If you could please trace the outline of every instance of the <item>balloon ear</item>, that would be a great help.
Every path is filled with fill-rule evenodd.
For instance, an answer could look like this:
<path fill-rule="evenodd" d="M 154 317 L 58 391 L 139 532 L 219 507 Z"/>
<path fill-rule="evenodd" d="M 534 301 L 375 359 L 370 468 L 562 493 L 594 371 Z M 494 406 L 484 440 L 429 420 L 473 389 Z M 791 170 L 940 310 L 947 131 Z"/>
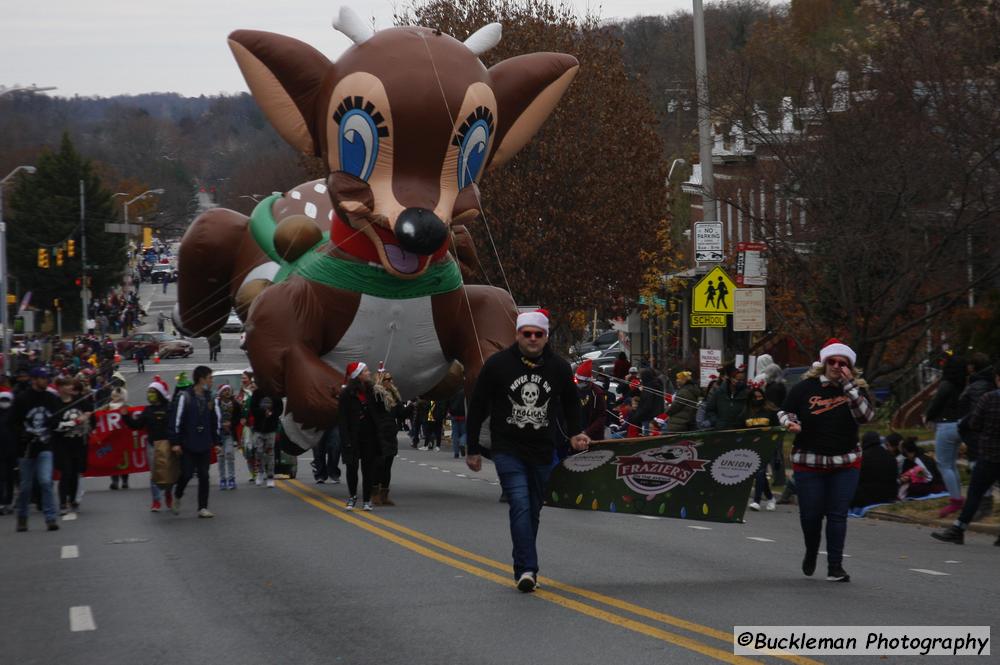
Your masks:
<path fill-rule="evenodd" d="M 498 106 L 498 130 L 490 165 L 491 169 L 508 161 L 527 144 L 551 113 L 574 78 L 579 68 L 576 58 L 564 54 L 543 52 L 518 56 L 503 61 L 488 69 Z"/>
<path fill-rule="evenodd" d="M 311 46 L 293 38 L 263 31 L 239 30 L 229 34 L 229 45 L 255 100 L 273 126 L 286 141 L 300 151 L 319 156 L 320 144 L 315 128 L 316 101 L 323 81 L 334 66 L 328 58 Z"/>

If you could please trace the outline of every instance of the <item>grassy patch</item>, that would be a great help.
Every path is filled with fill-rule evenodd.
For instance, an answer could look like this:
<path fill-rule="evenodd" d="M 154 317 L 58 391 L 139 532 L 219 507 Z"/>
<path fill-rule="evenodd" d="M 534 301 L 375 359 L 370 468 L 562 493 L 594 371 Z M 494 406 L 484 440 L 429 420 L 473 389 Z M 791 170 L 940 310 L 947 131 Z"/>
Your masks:
<path fill-rule="evenodd" d="M 877 508 L 878 512 L 884 512 L 920 520 L 938 520 L 938 512 L 948 503 L 947 498 L 928 500 L 898 502 Z M 1000 524 L 1000 516 L 995 513 L 975 523 L 979 524 Z M 955 513 L 952 517 L 958 517 Z"/>

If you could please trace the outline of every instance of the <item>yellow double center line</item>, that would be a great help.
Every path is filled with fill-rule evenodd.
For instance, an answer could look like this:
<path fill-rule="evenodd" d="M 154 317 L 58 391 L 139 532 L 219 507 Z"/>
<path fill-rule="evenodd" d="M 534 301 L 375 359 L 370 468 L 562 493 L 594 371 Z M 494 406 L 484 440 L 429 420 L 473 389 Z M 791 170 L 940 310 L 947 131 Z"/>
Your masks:
<path fill-rule="evenodd" d="M 585 615 L 704 655 L 723 662 L 743 665 L 761 662 L 732 654 L 733 634 L 676 617 L 612 597 L 545 577 L 545 589 L 536 590 L 535 595 L 539 598 Z M 278 482 L 281 489 L 330 515 L 423 556 L 478 577 L 508 587 L 512 584 L 509 565 L 479 555 L 368 512 L 356 513 L 343 510 L 338 501 L 296 480 Z M 724 649 L 605 610 L 548 590 L 555 589 L 657 622 L 678 628 L 723 642 L 730 646 Z M 818 661 L 790 654 L 780 654 L 775 657 L 800 665 L 818 665 Z M 504 574 L 498 574 L 431 549 L 421 543 L 426 544 L 489 568 L 500 570 Z"/>

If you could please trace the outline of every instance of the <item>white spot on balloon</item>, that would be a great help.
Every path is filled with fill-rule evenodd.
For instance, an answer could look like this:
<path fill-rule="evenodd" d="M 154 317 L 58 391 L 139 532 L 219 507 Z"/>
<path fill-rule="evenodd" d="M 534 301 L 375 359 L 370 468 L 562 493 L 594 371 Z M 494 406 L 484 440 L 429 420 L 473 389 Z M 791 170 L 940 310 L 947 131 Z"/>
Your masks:
<path fill-rule="evenodd" d="M 326 185 L 322 183 L 318 183 L 314 185 L 314 191 L 321 194 L 326 193 L 327 189 Z"/>
<path fill-rule="evenodd" d="M 315 204 L 311 202 L 307 202 L 305 206 L 305 210 L 304 211 L 307 216 L 313 219 L 315 219 L 317 215 L 317 208 Z"/>
<path fill-rule="evenodd" d="M 402 230 L 404 234 L 411 235 L 415 235 L 415 228 L 412 222 L 407 221 L 402 224 Z"/>
<path fill-rule="evenodd" d="M 301 199 L 302 194 L 298 191 L 292 191 L 291 194 L 291 198 L 297 200 Z"/>

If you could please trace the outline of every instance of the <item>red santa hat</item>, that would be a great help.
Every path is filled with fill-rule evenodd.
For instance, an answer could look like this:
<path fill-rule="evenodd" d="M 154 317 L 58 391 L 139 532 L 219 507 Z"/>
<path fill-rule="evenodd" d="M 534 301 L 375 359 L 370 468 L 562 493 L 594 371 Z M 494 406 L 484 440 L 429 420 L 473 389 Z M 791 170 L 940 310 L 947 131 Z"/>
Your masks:
<path fill-rule="evenodd" d="M 577 382 L 588 382 L 592 381 L 593 364 L 591 359 L 587 359 L 578 366 L 575 373 L 575 378 Z"/>
<path fill-rule="evenodd" d="M 346 368 L 346 373 L 349 379 L 356 379 L 367 369 L 367 365 L 361 361 L 356 361 L 348 364 Z"/>
<path fill-rule="evenodd" d="M 547 333 L 549 332 L 549 312 L 545 309 L 539 309 L 522 313 L 518 315 L 516 323 L 516 331 L 524 327 L 529 326 L 540 328 Z"/>
<path fill-rule="evenodd" d="M 155 375 L 147 390 L 154 390 L 162 396 L 164 400 L 170 400 L 170 390 L 168 385 L 159 375 Z"/>
<path fill-rule="evenodd" d="M 820 351 L 820 361 L 825 363 L 828 358 L 832 356 L 841 356 L 847 358 L 852 366 L 856 363 L 856 353 L 848 346 L 836 338 L 829 338 L 823 345 Z"/>

